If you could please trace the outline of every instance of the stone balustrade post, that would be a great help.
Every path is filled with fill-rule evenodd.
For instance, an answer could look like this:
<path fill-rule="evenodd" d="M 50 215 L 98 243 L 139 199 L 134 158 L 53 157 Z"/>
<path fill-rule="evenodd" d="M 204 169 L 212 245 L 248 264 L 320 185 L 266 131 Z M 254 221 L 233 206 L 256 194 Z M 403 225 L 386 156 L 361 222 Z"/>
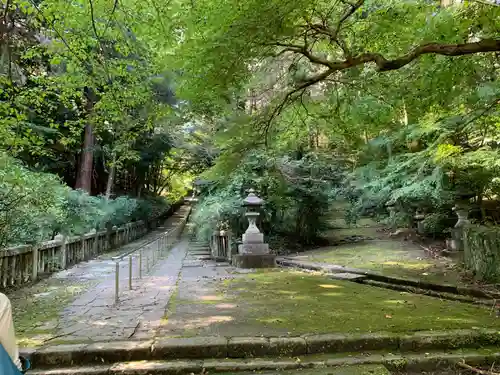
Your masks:
<path fill-rule="evenodd" d="M 38 273 L 39 253 L 39 246 L 38 244 L 34 244 L 32 247 L 32 281 L 36 281 L 38 277 Z"/>
<path fill-rule="evenodd" d="M 61 244 L 61 252 L 60 259 L 61 269 L 66 269 L 67 261 L 67 245 L 66 247 L 67 238 L 65 235 L 61 235 L 61 240 L 60 238 Z"/>

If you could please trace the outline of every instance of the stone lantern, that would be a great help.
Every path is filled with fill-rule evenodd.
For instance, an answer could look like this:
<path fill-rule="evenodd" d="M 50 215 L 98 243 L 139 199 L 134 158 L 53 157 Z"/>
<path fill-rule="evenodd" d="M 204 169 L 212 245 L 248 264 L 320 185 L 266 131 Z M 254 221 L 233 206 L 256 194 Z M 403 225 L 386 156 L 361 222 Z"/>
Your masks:
<path fill-rule="evenodd" d="M 275 267 L 275 255 L 269 253 L 269 245 L 264 242 L 264 235 L 262 234 L 257 226 L 257 220 L 260 215 L 259 211 L 265 202 L 256 195 L 254 190 L 250 188 L 248 196 L 243 201 L 243 206 L 247 208 L 245 215 L 248 219 L 249 225 L 242 237 L 242 243 L 238 247 L 238 254 L 233 257 L 233 263 L 236 267 L 245 268 L 258 268 Z"/>
<path fill-rule="evenodd" d="M 452 209 L 458 217 L 458 220 L 454 227 L 451 230 L 451 240 L 447 242 L 447 247 L 449 251 L 464 251 L 464 243 L 463 239 L 464 231 L 464 227 L 470 224 L 468 217 L 469 212 L 470 208 L 468 204 L 460 202 L 461 203 L 456 203 Z"/>
<path fill-rule="evenodd" d="M 468 216 L 470 208 L 468 204 L 462 204 L 458 203 L 451 209 L 454 211 L 458 218 L 458 220 L 454 227 L 456 228 L 460 228 L 466 226 L 470 223 L 468 219 Z"/>
<path fill-rule="evenodd" d="M 395 202 L 391 201 L 390 201 L 385 204 L 386 208 L 389 213 L 390 220 L 391 224 L 391 230 L 393 231 L 397 229 L 397 224 L 395 221 L 395 216 L 397 212 L 396 205 L 395 207 Z"/>

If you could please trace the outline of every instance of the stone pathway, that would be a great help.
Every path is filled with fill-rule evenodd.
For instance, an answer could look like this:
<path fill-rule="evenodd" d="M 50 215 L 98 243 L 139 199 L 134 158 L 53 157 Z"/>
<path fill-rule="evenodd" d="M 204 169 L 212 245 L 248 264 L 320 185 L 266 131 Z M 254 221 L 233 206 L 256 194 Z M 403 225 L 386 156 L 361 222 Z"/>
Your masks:
<path fill-rule="evenodd" d="M 134 277 L 132 290 L 128 291 L 128 258 L 120 263 L 120 302 L 115 306 L 115 263 L 112 257 L 138 248 L 153 240 L 166 231 L 179 225 L 188 213 L 189 206 L 182 206 L 177 212 L 149 234 L 110 253 L 106 253 L 95 259 L 81 263 L 69 269 L 54 274 L 50 278 L 32 286 L 18 290 L 9 295 L 13 304 L 17 330 L 21 345 L 36 346 L 46 344 L 131 339 L 148 336 L 164 315 L 164 308 L 174 290 L 177 279 L 187 247 L 187 241 L 181 239 L 171 249 L 166 249 L 153 267 L 147 272 L 145 255 L 143 261 L 143 279 L 138 279 L 138 256 L 134 257 L 133 269 Z"/>
<path fill-rule="evenodd" d="M 248 270 L 238 270 L 224 262 L 215 262 L 210 259 L 210 251 L 206 243 L 190 242 L 187 228 L 181 239 L 170 251 L 160 258 L 150 272 L 141 279 L 134 279 L 132 290 L 128 290 L 128 262 L 124 261 L 120 269 L 120 302 L 116 305 L 114 301 L 115 296 L 114 261 L 110 259 L 99 259 L 78 266 L 67 273 L 84 280 L 100 278 L 100 282 L 76 298 L 60 315 L 56 340 L 46 343 L 80 343 L 127 340 L 144 340 L 160 337 L 185 336 L 193 332 L 209 335 L 235 336 L 242 333 L 249 334 L 261 334 L 255 326 L 242 327 L 240 322 L 229 324 L 235 306 L 227 303 L 216 303 L 222 297 L 217 289 L 221 281 L 235 277 L 241 273 L 252 272 Z"/>
<path fill-rule="evenodd" d="M 165 306 L 174 291 L 183 259 L 186 253 L 187 241 L 182 239 L 168 253 L 165 258 L 160 260 L 151 270 L 150 275 L 144 275 L 142 280 L 134 280 L 133 290 L 121 292 L 119 305 L 114 304 L 115 293 L 114 280 L 114 272 L 98 285 L 76 299 L 70 306 L 65 309 L 61 318 L 62 328 L 61 335 L 65 341 L 100 341 L 151 338 L 165 313 Z M 123 262 L 120 285 L 122 290 L 128 287 L 128 262 Z M 114 270 L 114 261 L 110 268 Z"/>
<path fill-rule="evenodd" d="M 142 279 L 137 278 L 138 257 L 133 260 L 135 275 L 132 291 L 128 289 L 129 273 L 129 267 L 127 259 L 120 263 L 120 286 L 119 303 L 115 305 L 115 262 L 111 260 L 96 261 L 88 265 L 86 274 L 99 272 L 103 280 L 96 286 L 77 298 L 72 304 L 65 309 L 61 317 L 61 330 L 60 335 L 66 341 L 98 341 L 134 339 L 151 337 L 164 315 L 164 307 L 174 290 L 177 279 L 188 244 L 186 240 L 182 239 L 172 249 L 165 253 Z M 154 232 L 135 245 L 129 246 L 131 250 L 139 247 L 167 230 L 176 226 L 185 216 L 189 208 L 184 206 L 160 227 Z M 125 253 L 128 249 L 122 248 L 120 252 Z M 147 261 L 144 257 L 143 269 Z"/>

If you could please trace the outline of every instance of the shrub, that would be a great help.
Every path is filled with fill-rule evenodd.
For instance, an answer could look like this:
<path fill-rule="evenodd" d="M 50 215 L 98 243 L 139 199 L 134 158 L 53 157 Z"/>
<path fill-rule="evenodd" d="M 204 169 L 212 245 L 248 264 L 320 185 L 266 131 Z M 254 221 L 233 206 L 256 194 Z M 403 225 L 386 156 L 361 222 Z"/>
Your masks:
<path fill-rule="evenodd" d="M 231 229 L 236 237 L 240 237 L 248 225 L 242 202 L 251 186 L 265 202 L 258 225 L 263 232 L 270 237 L 287 239 L 291 243 L 306 245 L 311 245 L 319 239 L 321 231 L 326 228 L 327 219 L 330 203 L 334 195 L 336 180 L 341 175 L 335 171 L 339 167 L 327 159 L 314 154 L 305 155 L 299 161 L 286 156 L 277 159 L 259 151 L 247 154 L 237 167 L 223 177 L 213 186 L 207 189 L 192 216 L 199 238 L 207 239 L 214 229 Z"/>
<path fill-rule="evenodd" d="M 16 160 L 0 152 L 0 247 L 19 244 L 38 242 L 52 238 L 59 233 L 66 235 L 79 235 L 87 233 L 93 229 L 103 229 L 108 225 L 120 226 L 131 221 L 143 220 L 149 217 L 158 215 L 167 210 L 170 206 L 167 200 L 161 197 L 142 199 L 136 199 L 124 196 L 109 200 L 102 196 L 94 197 L 81 190 L 74 190 L 64 185 L 57 176 L 47 173 L 34 172 L 26 168 Z"/>

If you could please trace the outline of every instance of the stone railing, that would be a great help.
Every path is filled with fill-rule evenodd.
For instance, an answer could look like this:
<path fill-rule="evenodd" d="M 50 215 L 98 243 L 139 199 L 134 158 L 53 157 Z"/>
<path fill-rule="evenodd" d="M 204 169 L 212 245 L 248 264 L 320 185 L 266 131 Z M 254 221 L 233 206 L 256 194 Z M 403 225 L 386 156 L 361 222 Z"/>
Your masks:
<path fill-rule="evenodd" d="M 121 246 L 138 238 L 147 233 L 148 227 L 145 222 L 139 221 L 127 224 L 119 228 L 114 227 L 109 230 L 72 237 L 63 237 L 59 239 L 44 242 L 38 245 L 24 245 L 0 250 L 0 288 L 16 286 L 29 282 L 34 281 L 44 274 L 49 274 L 56 271 L 68 268 L 82 261 L 90 259 L 108 250 Z"/>
<path fill-rule="evenodd" d="M 124 245 L 141 237 L 158 226 L 163 221 L 175 213 L 185 201 L 181 199 L 173 204 L 160 215 L 149 218 L 145 221 L 140 221 L 129 223 L 119 228 L 114 227 L 104 231 L 89 233 L 81 236 L 63 237 L 36 245 L 23 245 L 0 250 L 0 289 L 19 286 L 23 284 L 35 281 L 40 277 L 72 266 L 84 260 L 88 260 L 114 248 Z"/>

